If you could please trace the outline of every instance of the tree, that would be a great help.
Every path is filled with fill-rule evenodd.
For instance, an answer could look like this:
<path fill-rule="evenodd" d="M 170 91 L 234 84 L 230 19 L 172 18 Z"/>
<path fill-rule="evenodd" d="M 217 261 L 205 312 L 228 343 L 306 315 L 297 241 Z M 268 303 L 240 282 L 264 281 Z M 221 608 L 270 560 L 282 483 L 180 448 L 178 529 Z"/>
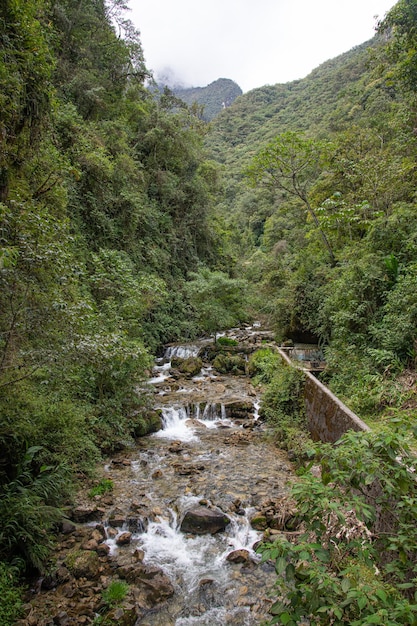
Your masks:
<path fill-rule="evenodd" d="M 247 169 L 246 174 L 253 185 L 263 182 L 302 201 L 309 215 L 318 229 L 323 242 L 329 254 L 332 264 L 336 263 L 334 253 L 326 235 L 320 227 L 320 223 L 310 201 L 309 194 L 311 188 L 318 178 L 322 170 L 322 164 L 326 146 L 324 143 L 305 138 L 294 132 L 285 132 L 274 139 L 254 157 L 251 166 Z"/>
<path fill-rule="evenodd" d="M 389 12 L 386 17 L 381 23 L 379 27 L 380 33 L 389 32 L 392 36 L 388 49 L 391 57 L 397 65 L 394 69 L 394 77 L 398 77 L 403 87 L 411 92 L 415 92 L 417 88 L 417 1 L 415 0 L 400 0 Z"/>
<path fill-rule="evenodd" d="M 228 277 L 225 273 L 218 271 L 210 271 L 207 267 L 197 272 L 190 273 L 191 280 L 187 283 L 186 288 L 190 300 L 196 311 L 196 315 L 203 329 L 214 336 L 214 341 L 218 332 L 241 322 L 245 316 L 244 309 L 245 281 Z"/>

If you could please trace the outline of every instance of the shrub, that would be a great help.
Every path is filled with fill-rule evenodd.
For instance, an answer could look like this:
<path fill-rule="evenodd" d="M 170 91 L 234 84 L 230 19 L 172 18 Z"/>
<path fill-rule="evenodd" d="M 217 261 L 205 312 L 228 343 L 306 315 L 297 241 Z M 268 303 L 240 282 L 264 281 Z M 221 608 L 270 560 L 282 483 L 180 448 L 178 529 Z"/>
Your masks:
<path fill-rule="evenodd" d="M 112 607 L 116 606 L 122 602 L 128 594 L 129 590 L 129 585 L 125 581 L 117 580 L 113 580 L 106 589 L 102 590 L 102 596 L 103 600 L 108 607 Z"/>
<path fill-rule="evenodd" d="M 104 494 L 112 491 L 113 489 L 113 481 L 110 479 L 102 479 L 98 484 L 91 489 L 88 495 L 91 499 L 98 495 L 104 495 Z"/>
<path fill-rule="evenodd" d="M 58 507 L 68 490 L 68 472 L 64 466 L 56 467 L 41 466 L 37 469 L 35 457 L 41 448 L 32 446 L 25 454 L 16 473 L 16 477 L 7 484 L 0 487 L 0 558 L 17 563 L 22 569 L 33 568 L 44 572 L 51 545 L 51 540 L 49 534 L 53 526 L 61 520 L 62 514 Z"/>
<path fill-rule="evenodd" d="M 274 559 L 278 578 L 276 584 L 278 597 L 271 610 L 274 616 L 270 623 L 291 626 L 305 622 L 325 626 L 329 624 L 359 626 L 374 624 L 390 626 L 401 624 L 409 626 L 417 624 L 417 605 L 415 591 L 417 564 L 417 529 L 415 523 L 417 512 L 417 484 L 415 478 L 417 463 L 408 445 L 406 436 L 392 429 L 377 433 L 348 433 L 334 447 L 324 443 L 317 446 L 317 461 L 321 466 L 320 477 L 308 473 L 293 486 L 292 495 L 296 503 L 302 531 L 291 541 L 283 537 L 260 547 L 264 560 Z"/>
<path fill-rule="evenodd" d="M 0 606 L 0 624 L 3 626 L 12 626 L 21 615 L 23 606 L 22 597 L 23 590 L 19 585 L 16 569 L 0 561 L 0 595 L 1 599 Z"/>
<path fill-rule="evenodd" d="M 238 341 L 234 339 L 229 337 L 223 336 L 224 337 L 219 337 L 216 341 L 217 344 L 221 346 L 236 346 L 238 345 Z"/>

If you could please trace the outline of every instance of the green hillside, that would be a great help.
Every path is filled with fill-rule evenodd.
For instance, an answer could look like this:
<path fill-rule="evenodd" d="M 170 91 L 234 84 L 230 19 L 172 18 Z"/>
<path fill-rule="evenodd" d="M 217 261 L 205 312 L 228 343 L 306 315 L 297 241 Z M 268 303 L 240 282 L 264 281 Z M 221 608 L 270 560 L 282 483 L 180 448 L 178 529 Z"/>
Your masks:
<path fill-rule="evenodd" d="M 233 81 L 229 79 L 221 78 L 204 87 L 186 88 L 174 87 L 172 90 L 175 95 L 190 106 L 195 103 L 202 108 L 202 118 L 206 121 L 210 121 L 216 117 L 221 111 L 229 107 L 242 92 L 241 88 Z"/>

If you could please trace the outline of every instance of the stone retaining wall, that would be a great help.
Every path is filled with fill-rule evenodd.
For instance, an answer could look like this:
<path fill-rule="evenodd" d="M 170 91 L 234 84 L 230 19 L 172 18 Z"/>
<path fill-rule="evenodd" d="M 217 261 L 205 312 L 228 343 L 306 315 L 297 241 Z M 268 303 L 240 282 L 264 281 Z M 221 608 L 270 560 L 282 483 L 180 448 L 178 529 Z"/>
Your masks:
<path fill-rule="evenodd" d="M 310 432 L 313 439 L 325 442 L 333 443 L 339 439 L 343 434 L 349 430 L 360 431 L 370 431 L 369 426 L 364 422 L 336 397 L 331 391 L 309 372 L 301 368 L 304 372 L 306 379 L 304 391 L 304 395 L 307 419 Z M 284 351 L 278 348 L 278 351 L 286 363 L 293 367 L 296 367 Z"/>

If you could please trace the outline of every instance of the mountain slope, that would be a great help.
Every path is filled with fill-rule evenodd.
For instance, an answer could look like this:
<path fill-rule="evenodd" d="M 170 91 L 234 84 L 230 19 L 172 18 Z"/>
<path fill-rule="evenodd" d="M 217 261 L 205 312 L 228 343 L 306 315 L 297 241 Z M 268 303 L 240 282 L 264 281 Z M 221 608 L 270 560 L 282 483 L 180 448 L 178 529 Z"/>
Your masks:
<path fill-rule="evenodd" d="M 172 88 L 173 93 L 179 98 L 189 105 L 196 103 L 204 107 L 203 114 L 203 119 L 207 121 L 211 121 L 224 109 L 230 106 L 242 92 L 241 88 L 232 80 L 224 78 L 220 78 L 205 87 L 186 88 L 178 87 Z"/>

